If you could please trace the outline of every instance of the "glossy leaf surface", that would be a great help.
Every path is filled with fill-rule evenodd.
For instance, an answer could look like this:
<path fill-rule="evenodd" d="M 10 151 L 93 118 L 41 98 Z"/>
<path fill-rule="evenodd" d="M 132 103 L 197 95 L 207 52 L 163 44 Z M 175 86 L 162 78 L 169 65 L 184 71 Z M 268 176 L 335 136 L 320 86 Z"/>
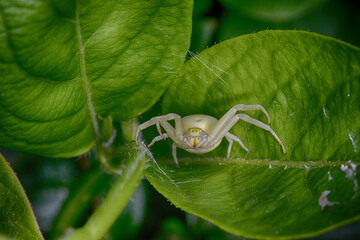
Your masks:
<path fill-rule="evenodd" d="M 130 1 L 69 0 L 63 1 L 58 0 L 52 1 L 34 0 L 26 1 L 0 0 L 0 146 L 8 149 L 53 157 L 71 157 L 85 153 L 93 146 L 95 139 L 99 137 L 98 116 L 112 115 L 115 120 L 126 120 L 148 109 L 159 97 L 167 87 L 183 63 L 184 57 L 188 49 L 191 30 L 192 1 L 162 1 L 158 0 Z"/>
<path fill-rule="evenodd" d="M 0 233 L 3 234 L 12 239 L 43 239 L 31 208 L 30 204 L 18 179 L 2 155 L 0 153 Z M 4 239 L 1 235 L 0 239 Z"/>
<path fill-rule="evenodd" d="M 146 176 L 153 186 L 178 207 L 208 220 L 234 234 L 252 238 L 296 238 L 313 236 L 360 218 L 360 195 L 358 187 L 360 176 L 357 171 L 360 160 L 359 148 L 360 144 L 360 110 L 360 50 L 343 42 L 316 34 L 299 31 L 266 31 L 255 34 L 247 35 L 222 42 L 202 52 L 186 63 L 176 81 L 166 93 L 162 103 L 163 113 L 175 112 L 183 116 L 194 114 L 205 114 L 219 118 L 235 104 L 261 104 L 268 112 L 272 120 L 271 127 L 281 139 L 287 151 L 287 155 L 283 154 L 277 142 L 268 132 L 253 125 L 238 121 L 230 131 L 241 139 L 250 150 L 248 154 L 234 142 L 230 160 L 225 159 L 228 143 L 225 138 L 217 149 L 204 155 L 194 155 L 178 149 L 180 168 L 175 167 L 171 154 L 171 145 L 163 142 L 156 143 L 151 149 L 155 152 L 164 152 L 158 158 L 157 164 L 146 170 Z M 245 112 L 260 121 L 266 122 L 266 118 L 259 111 Z"/>

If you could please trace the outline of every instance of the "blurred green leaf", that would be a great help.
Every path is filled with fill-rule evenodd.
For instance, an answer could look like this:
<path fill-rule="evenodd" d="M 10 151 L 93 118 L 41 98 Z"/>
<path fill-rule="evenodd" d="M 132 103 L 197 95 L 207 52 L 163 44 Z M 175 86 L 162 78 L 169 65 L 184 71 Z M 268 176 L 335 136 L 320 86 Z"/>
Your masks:
<path fill-rule="evenodd" d="M 349 43 L 359 46 L 360 42 L 360 9 L 353 6 L 350 3 L 339 0 L 334 0 L 320 8 L 315 9 L 310 13 L 296 19 L 283 22 L 271 22 L 259 19 L 254 19 L 244 14 L 239 13 L 233 9 L 228 9 L 222 12 L 219 23 L 219 28 L 217 34 L 216 41 L 219 42 L 237 36 L 256 32 L 267 29 L 274 30 L 278 29 L 285 30 L 293 30 L 293 29 L 310 31 L 338 38 Z"/>
<path fill-rule="evenodd" d="M 323 7 L 318 9 L 307 15 L 294 21 L 294 28 L 297 29 L 309 30 L 315 32 L 338 38 L 349 43 L 354 44 L 359 47 L 360 45 L 360 9 L 358 5 L 351 1 L 334 0 L 327 4 Z"/>
<path fill-rule="evenodd" d="M 27 1 L 15 0 L 0 0 L 0 96 L 0 146 L 12 150 L 52 157 L 71 157 L 80 155 L 90 150 L 96 138 L 101 137 L 97 117 L 110 115 L 116 120 L 126 120 L 148 109 L 162 94 L 180 68 L 189 46 L 191 30 L 192 0 L 178 1 L 143 0 L 139 1 L 110 1 L 90 0 L 86 1 L 58 0 L 51 1 L 33 0 Z"/>
<path fill-rule="evenodd" d="M 197 18 L 194 17 L 192 32 L 191 45 L 190 51 L 197 52 L 203 50 L 208 47 L 212 45 L 216 29 L 217 29 L 218 23 L 216 19 L 207 17 Z"/>
<path fill-rule="evenodd" d="M 66 200 L 63 204 L 61 209 L 54 222 L 50 233 L 51 239 L 57 239 L 65 234 L 66 229 L 73 228 L 80 226 L 81 221 L 84 217 L 85 213 L 89 210 L 91 203 L 95 196 L 99 195 L 100 192 L 109 190 L 112 177 L 111 175 L 107 174 L 100 169 L 98 165 L 96 165 L 84 173 L 76 182 L 74 180 L 73 186 L 70 190 L 70 193 Z"/>
<path fill-rule="evenodd" d="M 188 229 L 189 235 L 190 236 L 194 239 L 218 240 L 228 240 L 233 239 L 231 240 L 239 239 L 239 238 L 235 236 L 225 232 L 213 224 L 208 221 L 198 217 L 189 213 L 186 213 L 186 221 Z"/>
<path fill-rule="evenodd" d="M 2 234 L 0 234 L 0 240 L 13 240 L 13 239 Z"/>
<path fill-rule="evenodd" d="M 280 29 L 284 30 L 289 29 L 294 29 L 294 25 L 288 22 L 282 23 L 274 23 L 253 19 L 245 15 L 237 13 L 236 11 L 230 10 L 225 10 L 222 14 L 219 24 L 219 29 L 217 33 L 217 41 L 221 41 L 225 40 L 242 35 L 257 32 L 268 29 L 275 30 Z"/>
<path fill-rule="evenodd" d="M 113 124 L 113 120 L 110 114 L 103 119 L 102 120 L 100 125 L 100 129 L 103 142 L 109 142 L 111 138 L 114 134 L 114 131 L 117 131 L 114 128 Z"/>
<path fill-rule="evenodd" d="M 288 152 L 285 156 L 275 139 L 267 132 L 254 126 L 239 121 L 230 131 L 241 139 L 250 150 L 249 155 L 235 143 L 231 153 L 231 159 L 226 160 L 227 141 L 223 142 L 216 150 L 204 155 L 194 155 L 178 149 L 180 168 L 175 167 L 171 154 L 161 156 L 157 163 L 146 169 L 146 176 L 156 189 L 178 207 L 212 222 L 232 234 L 253 238 L 297 238 L 317 235 L 353 221 L 360 219 L 360 195 L 358 187 L 360 176 L 357 172 L 357 168 L 360 163 L 360 122 L 355 120 L 360 118 L 360 50 L 346 43 L 317 34 L 300 31 L 265 31 L 255 34 L 246 35 L 222 42 L 200 53 L 184 65 L 175 83 L 170 86 L 163 99 L 162 105 L 164 113 L 175 112 L 183 116 L 194 114 L 206 114 L 219 118 L 235 104 L 260 104 L 266 108 L 272 119 L 272 127 L 283 142 Z M 245 112 L 251 116 L 265 122 L 265 117 L 258 112 Z M 161 142 L 156 144 L 170 150 L 171 146 Z"/>
<path fill-rule="evenodd" d="M 197 17 L 201 15 L 203 15 L 210 10 L 210 9 L 213 4 L 213 0 L 194 0 L 193 13 L 194 16 Z"/>
<path fill-rule="evenodd" d="M 159 231 L 154 238 L 154 240 L 158 240 L 177 239 L 175 240 L 190 239 L 187 236 L 186 227 L 184 223 L 179 219 L 175 218 L 170 218 L 166 219 L 161 222 L 161 226 Z"/>
<path fill-rule="evenodd" d="M 270 0 L 272 1 L 264 0 L 218 0 L 227 8 L 236 10 L 241 13 L 244 13 L 252 17 L 260 20 L 275 21 L 281 21 L 293 19 L 297 18 L 308 13 L 329 1 L 330 0 Z"/>
<path fill-rule="evenodd" d="M 25 193 L 20 183 L 15 174 L 9 166 L 4 158 L 0 153 L 0 233 L 5 234 L 9 237 L 21 240 L 22 239 L 43 239 L 42 235 L 40 231 L 29 203 Z"/>
<path fill-rule="evenodd" d="M 74 159 L 52 159 L 29 155 L 19 153 L 13 156 L 5 152 L 7 159 L 11 164 L 12 168 L 17 175 L 23 187 L 32 206 L 37 221 L 44 236 L 46 239 L 52 226 L 54 219 L 59 212 L 64 201 L 68 196 L 70 187 L 76 182 L 79 174 L 78 163 L 83 160 L 74 161 Z"/>

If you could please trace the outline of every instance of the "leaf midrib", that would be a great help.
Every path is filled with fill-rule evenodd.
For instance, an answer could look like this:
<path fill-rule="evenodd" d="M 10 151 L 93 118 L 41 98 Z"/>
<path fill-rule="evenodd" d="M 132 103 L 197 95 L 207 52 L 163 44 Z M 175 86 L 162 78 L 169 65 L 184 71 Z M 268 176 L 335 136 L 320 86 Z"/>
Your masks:
<path fill-rule="evenodd" d="M 74 24 L 75 24 L 77 36 L 79 52 L 80 61 L 79 66 L 80 64 L 81 80 L 83 84 L 84 91 L 87 97 L 87 104 L 92 123 L 96 137 L 96 138 L 100 137 L 100 132 L 98 123 L 96 118 L 96 114 L 94 106 L 92 102 L 89 80 L 86 73 L 85 51 L 85 47 L 83 46 L 82 39 L 80 21 L 80 0 L 77 0 L 76 2 L 75 19 Z"/>
<path fill-rule="evenodd" d="M 230 165 L 245 165 L 262 166 L 298 168 L 304 169 L 313 167 L 317 168 L 322 167 L 339 167 L 342 165 L 348 165 L 351 163 L 358 165 L 360 164 L 358 161 L 350 160 L 329 160 L 323 161 L 325 160 L 317 161 L 298 161 L 288 160 L 286 161 L 282 160 L 260 159 L 252 159 L 248 160 L 241 158 L 233 158 L 229 159 L 221 157 L 209 157 L 205 158 L 178 158 L 180 166 L 185 166 L 187 167 L 193 165 L 207 165 L 211 164 L 218 165 L 221 167 L 224 167 Z M 159 160 L 159 163 L 166 164 L 172 164 L 174 163 L 172 159 L 171 160 L 167 159 L 168 160 Z"/>

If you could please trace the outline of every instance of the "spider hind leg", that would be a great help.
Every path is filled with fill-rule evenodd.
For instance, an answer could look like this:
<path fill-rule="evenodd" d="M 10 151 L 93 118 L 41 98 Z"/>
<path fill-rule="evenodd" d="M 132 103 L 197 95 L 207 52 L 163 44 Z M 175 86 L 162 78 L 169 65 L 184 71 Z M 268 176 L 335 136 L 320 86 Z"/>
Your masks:
<path fill-rule="evenodd" d="M 235 123 L 240 119 L 244 121 L 254 125 L 267 131 L 275 138 L 281 147 L 284 154 L 286 154 L 286 150 L 283 144 L 280 139 L 271 127 L 258 120 L 251 117 L 245 114 L 238 114 L 234 116 L 235 117 L 231 120 Z"/>
<path fill-rule="evenodd" d="M 227 159 L 229 159 L 232 147 L 233 141 L 234 141 L 238 142 L 241 147 L 247 152 L 249 152 L 249 150 L 242 142 L 238 137 L 228 132 L 225 136 L 226 138 L 229 142 L 229 144 L 227 152 Z"/>

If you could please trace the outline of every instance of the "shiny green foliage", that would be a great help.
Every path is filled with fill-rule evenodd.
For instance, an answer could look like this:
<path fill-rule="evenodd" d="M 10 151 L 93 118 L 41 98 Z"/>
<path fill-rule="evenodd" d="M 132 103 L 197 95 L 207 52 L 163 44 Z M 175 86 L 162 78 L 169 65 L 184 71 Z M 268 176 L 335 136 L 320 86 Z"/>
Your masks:
<path fill-rule="evenodd" d="M 192 1 L 163 1 L 157 0 L 147 1 L 101 1 L 97 0 L 79 1 L 50 1 L 34 0 L 26 1 L 0 0 L 0 146 L 8 149 L 52 157 L 71 157 L 80 155 L 89 151 L 100 134 L 98 116 L 105 117 L 110 115 L 116 120 L 127 120 L 148 109 L 163 93 L 181 66 L 190 42 Z"/>
<path fill-rule="evenodd" d="M 24 191 L 17 177 L 2 155 L 0 153 L 0 234 L 0 239 L 8 239 L 4 237 L 6 236 L 12 239 L 17 239 L 21 240 L 30 239 L 43 239 L 40 231 L 29 203 Z"/>
<path fill-rule="evenodd" d="M 283 142 L 287 150 L 287 155 L 283 154 L 275 139 L 267 132 L 255 126 L 239 121 L 230 132 L 238 136 L 250 150 L 249 155 L 239 146 L 234 144 L 230 160 L 226 159 L 227 144 L 225 139 L 216 151 L 199 156 L 178 150 L 180 169 L 175 166 L 170 154 L 162 156 L 163 160 L 147 169 L 146 176 L 156 189 L 173 202 L 178 207 L 209 220 L 224 229 L 234 234 L 254 238 L 296 238 L 316 235 L 360 218 L 360 195 L 358 187 L 360 176 L 357 172 L 357 168 L 360 163 L 360 122 L 353 119 L 360 119 L 360 50 L 340 41 L 312 33 L 297 31 L 266 31 L 255 34 L 246 35 L 220 43 L 202 52 L 186 63 L 176 81 L 167 91 L 163 100 L 163 113 L 175 112 L 183 116 L 199 113 L 213 116 L 219 118 L 235 104 L 261 104 L 270 114 L 272 121 L 271 126 Z M 265 122 L 266 118 L 259 112 L 245 112 L 253 117 Z"/>
<path fill-rule="evenodd" d="M 41 157 L 3 151 L 26 191 L 42 232 L 46 239 L 216 239 L 239 239 L 244 237 L 266 239 L 312 237 L 360 219 L 359 167 L 360 123 L 360 50 L 342 41 L 316 34 L 299 31 L 265 31 L 257 34 L 243 35 L 267 29 L 303 29 L 338 38 L 359 46 L 359 11 L 351 1 L 331 0 L 252 1 L 242 0 L 195 0 L 194 8 L 191 0 L 141 0 L 137 1 L 61 0 L 0 0 L 0 148 L 46 156 Z M 171 140 L 158 142 L 150 148 L 152 154 L 142 145 L 136 147 L 133 140 L 138 123 L 172 111 L 183 116 L 190 114 L 205 114 L 220 118 L 233 104 L 262 104 L 271 115 L 271 126 L 285 144 L 287 155 L 283 154 L 276 140 L 267 132 L 252 125 L 240 121 L 229 131 L 238 136 L 250 150 L 248 154 L 234 142 L 230 158 L 226 160 L 227 140 L 223 141 L 217 149 L 204 155 L 194 155 L 178 149 L 180 168 L 175 166 L 171 152 Z M 0 166 L 0 239 L 43 239 L 25 194 L 14 173 L 1 156 Z M 158 135 L 155 126 L 142 131 L 147 142 Z M 245 112 L 264 123 L 266 119 L 259 111 Z M 187 62 L 183 65 L 191 34 L 191 45 Z M 350 230 L 354 239 L 360 234 L 359 230 Z M 59 157 L 77 157 L 69 159 L 49 159 Z"/>

